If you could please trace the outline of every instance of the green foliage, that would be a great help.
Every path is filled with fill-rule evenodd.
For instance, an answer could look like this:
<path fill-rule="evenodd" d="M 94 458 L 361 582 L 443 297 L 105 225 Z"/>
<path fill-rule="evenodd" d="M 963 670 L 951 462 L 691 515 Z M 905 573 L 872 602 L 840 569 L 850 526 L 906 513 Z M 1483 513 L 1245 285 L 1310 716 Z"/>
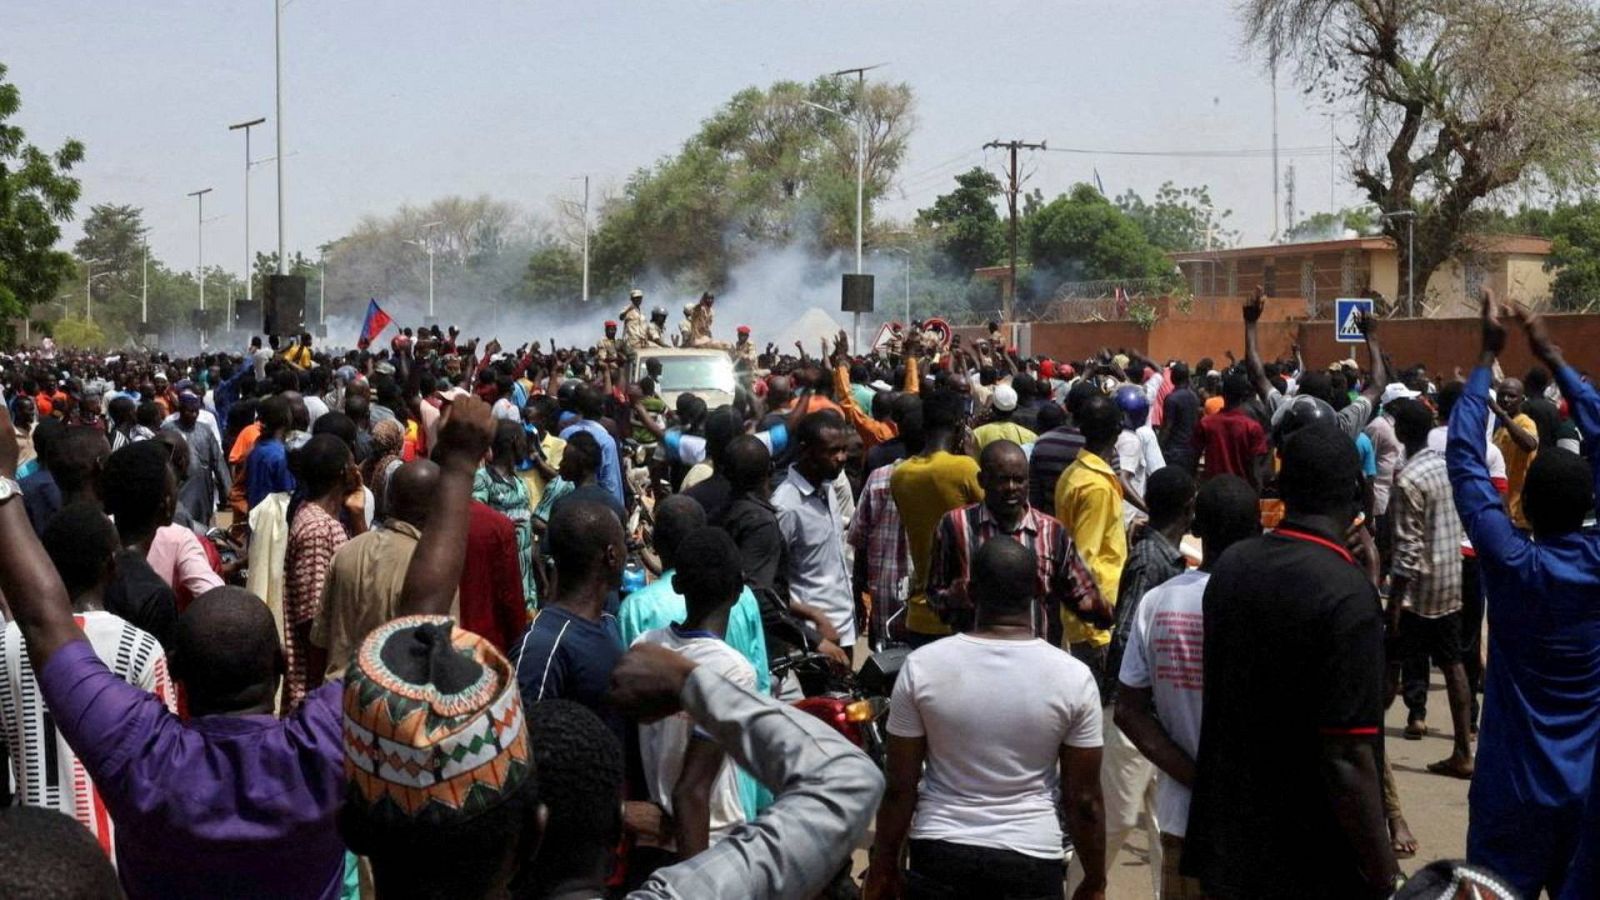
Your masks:
<path fill-rule="evenodd" d="M 1153 329 L 1161 317 L 1153 304 L 1145 300 L 1139 300 L 1130 304 L 1127 310 L 1128 318 L 1144 331 L 1149 331 Z"/>
<path fill-rule="evenodd" d="M 1306 217 L 1285 232 L 1285 241 L 1290 242 L 1304 242 L 1334 240 L 1341 239 L 1347 229 L 1365 236 L 1381 233 L 1382 225 L 1378 210 L 1369 204 L 1358 207 L 1342 209 L 1335 213 L 1319 212 Z"/>
<path fill-rule="evenodd" d="M 1225 226 L 1232 210 L 1217 211 L 1206 186 L 1178 188 L 1170 180 L 1159 188 L 1152 202 L 1147 203 L 1132 189 L 1116 198 L 1115 205 L 1142 230 L 1150 243 L 1163 251 L 1192 251 L 1231 244 L 1238 238 L 1238 231 Z"/>
<path fill-rule="evenodd" d="M 535 250 L 530 259 L 522 283 L 522 294 L 535 300 L 568 302 L 579 299 L 582 293 L 582 255 L 568 247 L 555 243 L 546 243 Z"/>
<path fill-rule="evenodd" d="M 9 122 L 21 108 L 20 90 L 5 80 L 6 67 L 0 63 L 0 322 L 31 314 L 32 307 L 53 300 L 63 282 L 71 276 L 74 267 L 70 256 L 54 247 L 60 236 L 60 223 L 70 219 L 80 194 L 79 180 L 67 174 L 85 156 L 82 143 L 69 139 L 52 154 L 26 143 L 23 129 Z M 8 336 L 12 330 L 8 320 L 3 328 Z"/>
<path fill-rule="evenodd" d="M 74 245 L 74 252 L 80 260 L 98 259 L 94 270 L 116 273 L 117 278 L 126 278 L 130 273 L 136 276 L 142 263 L 144 237 L 147 231 L 142 221 L 142 209 L 129 205 L 98 204 L 91 207 L 83 225 L 84 234 Z"/>
<path fill-rule="evenodd" d="M 1472 230 L 1477 232 L 1531 235 L 1543 237 L 1554 237 L 1554 209 L 1541 207 L 1533 207 L 1523 203 L 1513 212 L 1498 207 L 1475 211 L 1472 218 Z M 1557 210 L 1572 207 L 1557 206 Z"/>
<path fill-rule="evenodd" d="M 1553 303 L 1558 309 L 1583 310 L 1600 298 L 1600 201 L 1585 200 L 1577 204 L 1558 207 L 1548 214 L 1549 235 L 1552 240 L 1552 251 L 1545 264 L 1546 270 L 1558 270 L 1552 285 Z"/>
<path fill-rule="evenodd" d="M 935 262 L 936 271 L 945 276 L 970 276 L 973 269 L 999 264 L 1006 256 L 1006 227 L 994 203 L 1004 189 L 995 175 L 979 167 L 974 168 L 955 177 L 957 187 L 949 193 L 937 197 L 932 206 L 917 213 L 917 225 L 934 230 L 939 255 Z"/>
<path fill-rule="evenodd" d="M 268 277 L 277 273 L 278 255 L 276 251 L 268 253 L 256 251 L 252 267 L 252 276 L 254 280 L 254 296 L 259 297 L 264 294 Z M 287 274 L 301 276 L 308 279 L 308 283 L 314 285 L 318 270 L 316 263 L 308 259 L 298 250 L 291 255 Z"/>
<path fill-rule="evenodd" d="M 624 287 L 650 269 L 700 285 L 717 287 L 734 264 L 755 247 L 802 242 L 824 252 L 853 247 L 858 112 L 865 122 L 864 192 L 870 237 L 870 204 L 887 190 L 903 158 L 912 120 L 912 91 L 904 84 L 869 83 L 862 94 L 851 81 L 825 77 L 809 84 L 787 82 L 741 91 L 711 116 L 677 153 L 633 174 L 620 196 L 601 206 L 601 223 L 591 242 L 592 274 L 599 291 Z M 841 111 L 839 116 L 808 104 L 816 104 Z"/>
<path fill-rule="evenodd" d="M 1041 277 L 1055 282 L 1109 279 L 1136 279 L 1164 277 L 1171 274 L 1172 265 L 1158 248 L 1152 245 L 1138 225 L 1089 184 L 1078 184 L 1067 193 L 1050 202 L 1029 219 L 1026 239 L 1037 285 Z"/>
<path fill-rule="evenodd" d="M 105 332 L 98 322 L 90 322 L 78 317 L 70 317 L 56 321 L 52 328 L 52 335 L 57 344 L 67 348 L 88 349 L 104 349 L 109 346 Z"/>

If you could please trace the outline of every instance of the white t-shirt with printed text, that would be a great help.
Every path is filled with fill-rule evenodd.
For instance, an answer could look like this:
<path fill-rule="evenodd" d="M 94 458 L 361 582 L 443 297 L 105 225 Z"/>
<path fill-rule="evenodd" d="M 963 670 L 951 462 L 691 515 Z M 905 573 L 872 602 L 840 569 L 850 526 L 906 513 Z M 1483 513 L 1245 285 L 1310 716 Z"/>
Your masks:
<path fill-rule="evenodd" d="M 1130 631 L 1118 681 L 1133 688 L 1151 688 L 1154 707 L 1165 731 L 1192 759 L 1197 755 L 1201 724 L 1203 689 L 1203 624 L 1202 601 L 1209 574 L 1191 569 L 1145 593 L 1130 624 Z M 1185 836 L 1191 790 L 1160 772 L 1156 798 L 1156 818 L 1163 832 L 1179 837 Z"/>

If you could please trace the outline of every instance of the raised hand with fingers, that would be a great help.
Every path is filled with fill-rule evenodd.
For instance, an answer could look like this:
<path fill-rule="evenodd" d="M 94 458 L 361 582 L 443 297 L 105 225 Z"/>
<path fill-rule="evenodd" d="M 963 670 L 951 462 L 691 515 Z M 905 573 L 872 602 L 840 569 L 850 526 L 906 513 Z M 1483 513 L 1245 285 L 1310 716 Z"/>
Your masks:
<path fill-rule="evenodd" d="M 1482 353 L 1486 357 L 1497 356 L 1504 351 L 1507 339 L 1507 331 L 1499 319 L 1500 310 L 1495 300 L 1492 290 L 1486 288 L 1482 291 L 1481 300 Z"/>
<path fill-rule="evenodd" d="M 1245 301 L 1243 308 L 1243 318 L 1246 323 L 1254 323 L 1259 321 L 1264 310 L 1266 294 L 1262 287 L 1257 286 L 1252 296 Z"/>

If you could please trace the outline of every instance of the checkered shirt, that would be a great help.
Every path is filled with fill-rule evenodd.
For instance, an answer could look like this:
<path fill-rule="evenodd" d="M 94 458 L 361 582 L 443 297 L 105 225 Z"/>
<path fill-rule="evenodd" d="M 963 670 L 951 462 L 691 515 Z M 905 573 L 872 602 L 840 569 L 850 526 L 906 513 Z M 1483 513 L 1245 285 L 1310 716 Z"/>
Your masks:
<path fill-rule="evenodd" d="M 877 642 L 905 640 L 907 633 L 905 618 L 906 584 L 912 565 L 909 545 L 898 508 L 890 490 L 890 479 L 898 463 L 879 467 L 869 475 L 849 529 L 848 542 L 858 556 L 865 555 L 867 570 L 867 588 L 872 598 L 869 628 L 871 639 Z"/>
<path fill-rule="evenodd" d="M 1414 455 L 1397 474 L 1390 500 L 1390 509 L 1395 531 L 1392 574 L 1409 578 L 1406 598 L 1411 611 L 1425 618 L 1437 618 L 1459 610 L 1462 605 L 1460 549 L 1464 531 L 1455 507 L 1444 455 L 1429 448 Z"/>

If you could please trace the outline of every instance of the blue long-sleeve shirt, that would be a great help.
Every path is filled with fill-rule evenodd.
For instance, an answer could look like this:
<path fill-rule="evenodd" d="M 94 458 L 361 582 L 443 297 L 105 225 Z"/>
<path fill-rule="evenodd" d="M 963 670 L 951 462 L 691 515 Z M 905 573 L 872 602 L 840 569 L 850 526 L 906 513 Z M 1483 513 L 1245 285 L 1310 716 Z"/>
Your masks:
<path fill-rule="evenodd" d="M 246 468 L 246 491 L 248 506 L 252 509 L 271 493 L 283 492 L 292 493 L 295 488 L 295 480 L 288 466 L 286 449 L 281 439 L 273 438 L 262 438 L 256 445 L 247 459 Z"/>
<path fill-rule="evenodd" d="M 601 450 L 601 459 L 596 475 L 597 483 L 613 494 L 620 506 L 626 507 L 618 448 L 616 442 L 608 431 L 599 422 L 588 419 L 580 419 L 565 427 L 560 433 L 560 437 L 565 441 L 578 431 L 586 431 L 594 437 Z"/>
<path fill-rule="evenodd" d="M 1600 732 L 1600 532 L 1585 530 L 1537 540 L 1513 526 L 1486 468 L 1484 444 L 1490 371 L 1478 366 L 1451 415 L 1446 456 L 1457 510 L 1477 552 L 1488 601 L 1489 651 L 1476 770 L 1469 794 L 1468 860 L 1505 866 L 1507 835 L 1496 832 L 1496 820 L 1529 822 L 1529 813 L 1549 824 L 1552 831 L 1574 829 L 1594 775 Z M 1600 440 L 1600 396 L 1565 366 L 1554 373 L 1586 441 Z M 1529 847 L 1574 840 L 1574 834 L 1522 834 L 1516 838 Z"/>

